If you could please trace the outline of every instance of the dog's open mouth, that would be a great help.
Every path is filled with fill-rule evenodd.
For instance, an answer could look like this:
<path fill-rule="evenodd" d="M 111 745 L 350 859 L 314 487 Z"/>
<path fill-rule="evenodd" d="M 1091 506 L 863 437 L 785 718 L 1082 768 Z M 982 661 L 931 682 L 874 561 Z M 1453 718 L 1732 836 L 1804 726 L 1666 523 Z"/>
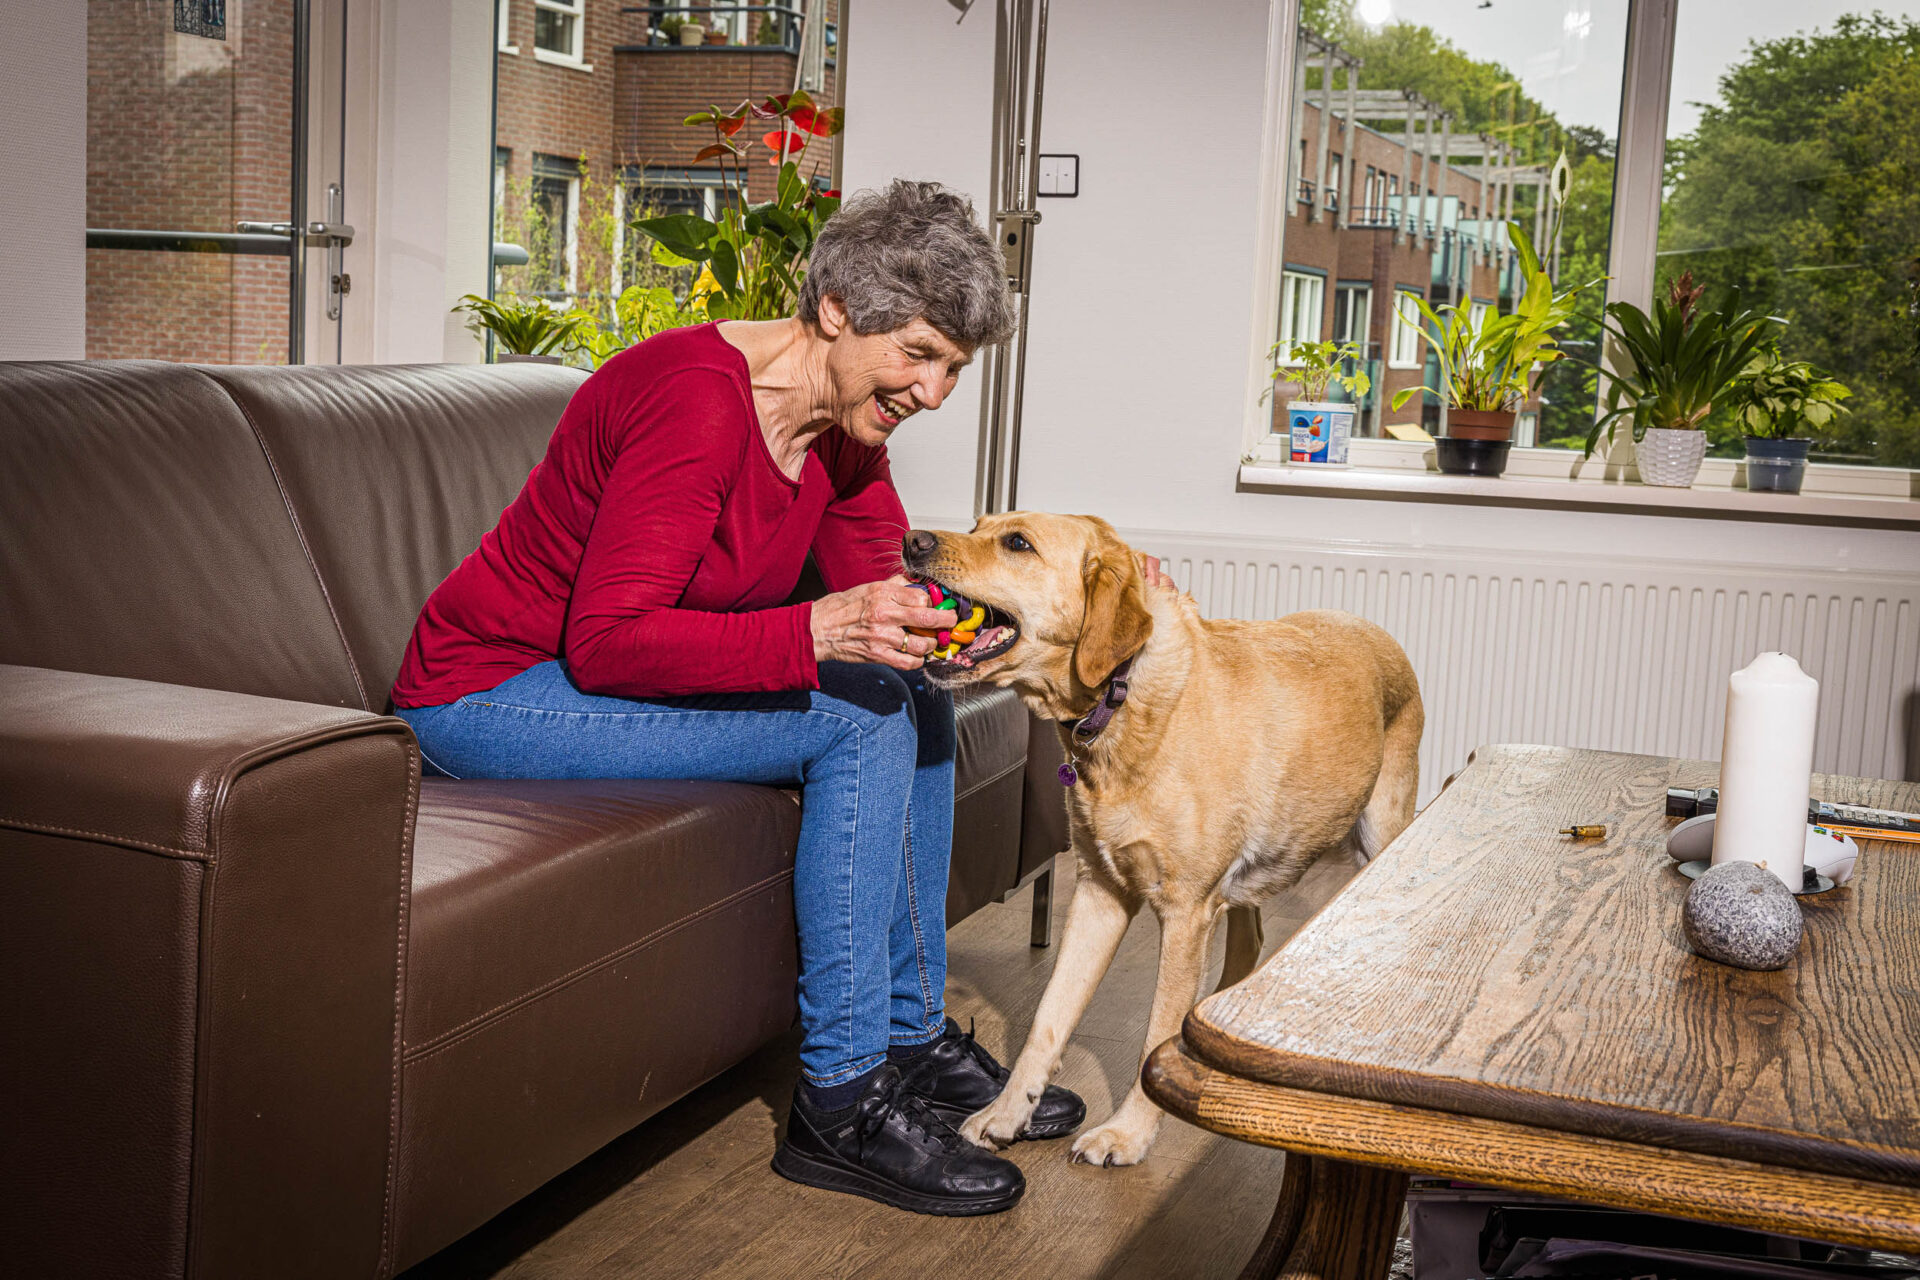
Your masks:
<path fill-rule="evenodd" d="M 971 639 L 947 656 L 929 656 L 926 668 L 936 673 L 952 673 L 967 670 L 1009 651 L 1019 638 L 1020 632 L 1017 619 L 985 602 L 972 599 L 943 583 L 939 583 L 942 592 L 955 603 L 957 619 L 966 619 L 977 606 L 984 616 Z M 921 579 L 927 582 L 938 582 L 933 579 Z"/>

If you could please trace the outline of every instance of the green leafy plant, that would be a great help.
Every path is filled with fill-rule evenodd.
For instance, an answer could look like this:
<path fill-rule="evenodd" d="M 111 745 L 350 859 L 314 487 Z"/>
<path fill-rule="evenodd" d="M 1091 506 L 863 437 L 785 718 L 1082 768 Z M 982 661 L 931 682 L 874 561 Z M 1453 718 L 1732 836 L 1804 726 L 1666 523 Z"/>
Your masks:
<path fill-rule="evenodd" d="M 756 33 L 756 44 L 763 46 L 776 46 L 784 44 L 780 23 L 770 14 L 762 17 Z"/>
<path fill-rule="evenodd" d="M 565 343 L 568 352 L 581 354 L 596 371 L 613 355 L 660 332 L 706 322 L 709 317 L 697 299 L 684 304 L 670 287 L 631 285 L 608 304 L 606 316 L 578 307 L 567 314 L 575 322 Z"/>
<path fill-rule="evenodd" d="M 1367 394 L 1371 385 L 1369 375 L 1359 366 L 1350 373 L 1345 371 L 1346 362 L 1352 361 L 1358 366 L 1362 360 L 1361 352 L 1354 343 L 1340 344 L 1328 340 L 1314 343 L 1298 342 L 1273 344 L 1268 357 L 1276 363 L 1271 376 L 1275 382 L 1290 381 L 1301 385 L 1306 401 L 1319 401 L 1323 399 L 1330 384 L 1338 384 L 1357 400 Z M 1279 364 L 1283 347 L 1288 347 L 1287 358 L 1291 363 Z"/>
<path fill-rule="evenodd" d="M 659 19 L 655 26 L 667 44 L 671 45 L 678 44 L 682 28 L 686 26 L 691 19 L 681 14 L 667 14 Z"/>
<path fill-rule="evenodd" d="M 1649 427 L 1702 431 L 1714 401 L 1734 388 L 1757 353 L 1776 337 L 1780 322 L 1755 310 L 1740 308 L 1737 292 L 1723 309 L 1702 309 L 1699 304 L 1705 287 L 1693 284 L 1691 272 L 1682 273 L 1655 301 L 1652 316 L 1632 304 L 1618 301 L 1606 307 L 1603 329 L 1618 345 L 1625 369 L 1600 369 L 1607 381 L 1606 408 L 1589 430 L 1584 449 L 1591 456 L 1603 431 L 1611 444 L 1619 418 L 1630 419 L 1634 441 L 1640 441 Z"/>
<path fill-rule="evenodd" d="M 1395 394 L 1391 406 L 1397 410 L 1415 393 L 1443 394 L 1451 407 L 1479 411 L 1513 411 L 1535 395 L 1541 369 L 1566 355 L 1554 335 L 1574 314 L 1580 293 L 1605 277 L 1558 291 L 1521 225 L 1507 223 L 1524 287 L 1510 312 L 1500 315 L 1489 309 L 1478 316 L 1453 304 L 1434 309 L 1424 299 L 1414 298 L 1427 329 L 1420 330 L 1440 363 L 1441 390 L 1423 386 L 1406 388 Z M 1561 174 L 1567 162 L 1563 156 L 1554 173 Z M 1401 323 L 1415 323 L 1396 312 Z"/>
<path fill-rule="evenodd" d="M 715 141 L 696 153 L 694 163 L 719 158 L 723 177 L 722 206 L 717 222 L 688 213 L 641 220 L 636 227 L 677 258 L 702 265 L 713 281 L 713 292 L 705 298 L 707 314 L 715 319 L 773 319 L 791 316 L 805 272 L 805 263 L 820 229 L 839 207 L 839 192 L 815 189 L 824 146 L 815 151 L 811 174 L 803 179 L 798 166 L 808 146 L 843 131 L 843 108 L 820 109 L 806 92 L 798 91 L 765 100 L 761 106 L 743 102 L 732 114 L 713 108 L 686 117 L 688 127 L 712 127 Z M 746 164 L 751 148 L 734 140 L 751 119 L 774 126 L 760 139 L 776 172 L 772 200 L 749 204 Z"/>
<path fill-rule="evenodd" d="M 1746 435 L 1766 439 L 1822 437 L 1838 415 L 1849 412 L 1841 402 L 1852 394 L 1849 388 L 1807 361 L 1787 361 L 1776 345 L 1769 345 L 1753 357 L 1730 392 L 1736 421 Z"/>
<path fill-rule="evenodd" d="M 524 299 L 513 297 L 503 300 L 490 299 L 476 294 L 466 294 L 452 310 L 469 313 L 468 327 L 478 335 L 491 332 L 501 348 L 509 353 L 531 355 L 555 354 L 569 342 L 579 324 L 576 313 L 559 311 L 542 299 Z"/>

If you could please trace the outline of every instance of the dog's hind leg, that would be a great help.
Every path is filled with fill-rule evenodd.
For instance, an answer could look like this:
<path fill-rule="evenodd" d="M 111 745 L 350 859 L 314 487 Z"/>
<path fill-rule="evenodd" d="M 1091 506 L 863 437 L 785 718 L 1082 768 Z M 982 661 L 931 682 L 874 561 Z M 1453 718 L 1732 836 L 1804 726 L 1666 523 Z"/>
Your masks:
<path fill-rule="evenodd" d="M 1218 907 L 1203 900 L 1195 903 L 1155 902 L 1162 930 L 1158 975 L 1143 1056 L 1179 1033 L 1183 1019 L 1196 1003 L 1207 966 L 1209 945 Z M 1163 1114 L 1145 1093 L 1136 1070 L 1131 1089 L 1113 1115 L 1096 1128 L 1083 1133 L 1073 1144 L 1072 1157 L 1077 1161 L 1106 1166 L 1136 1165 L 1144 1158 L 1155 1137 Z"/>
<path fill-rule="evenodd" d="M 1039 1006 L 1031 1032 L 998 1099 L 960 1125 L 961 1134 L 978 1145 L 991 1147 L 1008 1145 L 1022 1133 L 1071 1036 L 1113 958 L 1139 904 L 1124 895 L 1103 870 L 1082 858 L 1055 965 Z"/>
<path fill-rule="evenodd" d="M 1264 932 L 1258 905 L 1229 906 L 1226 915 L 1226 941 L 1223 968 L 1216 990 L 1223 990 L 1244 980 L 1257 967 L 1264 944 Z"/>

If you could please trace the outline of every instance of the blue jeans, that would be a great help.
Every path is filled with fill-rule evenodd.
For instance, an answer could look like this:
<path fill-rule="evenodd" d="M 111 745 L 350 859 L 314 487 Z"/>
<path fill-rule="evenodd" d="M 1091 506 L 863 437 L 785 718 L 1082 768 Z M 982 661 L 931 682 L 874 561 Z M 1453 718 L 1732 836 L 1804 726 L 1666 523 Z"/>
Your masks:
<path fill-rule="evenodd" d="M 817 1085 L 853 1079 L 883 1062 L 889 1045 L 925 1043 L 943 1031 L 946 964 L 944 921 L 953 824 L 955 732 L 951 697 L 920 675 L 877 665 L 822 662 L 819 690 L 636 699 L 585 694 L 572 685 L 561 662 L 543 662 L 499 685 L 441 706 L 396 710 L 413 727 L 428 766 L 454 778 L 628 778 L 736 781 L 802 788 L 802 815 L 794 882 L 799 942 L 803 1073 Z"/>

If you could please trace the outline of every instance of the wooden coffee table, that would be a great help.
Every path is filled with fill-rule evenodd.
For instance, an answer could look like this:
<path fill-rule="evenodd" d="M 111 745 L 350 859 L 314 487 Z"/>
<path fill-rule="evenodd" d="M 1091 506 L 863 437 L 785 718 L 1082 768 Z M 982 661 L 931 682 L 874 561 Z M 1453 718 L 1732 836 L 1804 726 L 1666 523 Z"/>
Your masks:
<path fill-rule="evenodd" d="M 1486 747 L 1409 828 L 1246 982 L 1203 1001 L 1145 1067 L 1147 1091 L 1170 1112 L 1217 1132 L 1290 1151 L 1269 1232 L 1242 1276 L 1382 1277 L 1410 1172 L 1856 1245 L 1920 1252 L 1920 846 L 1867 840 L 1852 884 L 1803 901 L 1808 931 L 1791 966 L 1773 974 L 1737 970 L 1692 956 L 1680 928 L 1686 884 L 1666 856 L 1665 789 L 1714 783 L 1714 763 L 1529 746 Z M 1818 798 L 1920 811 L 1920 785 L 1818 775 Z M 1579 842 L 1554 832 L 1573 823 L 1607 823 L 1607 839 Z"/>

